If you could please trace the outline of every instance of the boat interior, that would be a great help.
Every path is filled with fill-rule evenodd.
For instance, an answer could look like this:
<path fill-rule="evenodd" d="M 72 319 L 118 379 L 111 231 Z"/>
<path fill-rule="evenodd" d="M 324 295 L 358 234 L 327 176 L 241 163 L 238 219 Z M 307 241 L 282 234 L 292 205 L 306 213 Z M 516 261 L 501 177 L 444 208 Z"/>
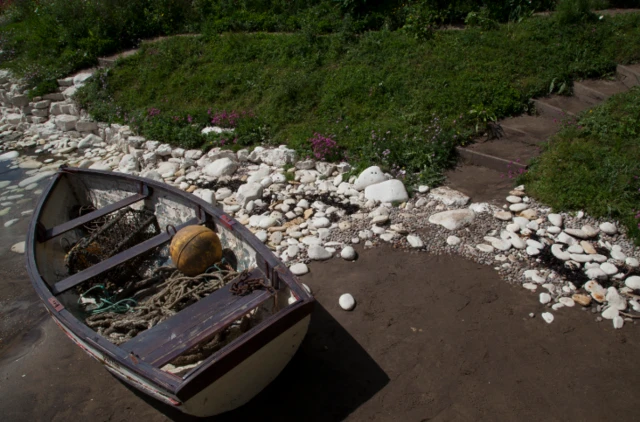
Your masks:
<path fill-rule="evenodd" d="M 244 295 L 233 294 L 230 282 L 186 307 L 167 319 L 139 332 L 132 338 L 120 343 L 110 336 L 102 336 L 137 358 L 174 375 L 186 378 L 214 353 L 227 346 L 249 328 L 257 326 L 271 315 L 301 300 L 300 294 L 291 289 L 291 283 L 281 276 L 281 268 L 274 268 L 274 258 L 268 257 L 271 253 L 243 227 L 220 211 L 205 207 L 181 193 L 137 178 L 71 169 L 59 171 L 38 213 L 33 253 L 40 277 L 58 302 L 84 324 L 88 314 L 82 302 L 82 292 L 94 286 L 109 286 L 117 291 L 130 279 L 145 279 L 158 268 L 172 265 L 168 246 L 173 235 L 183 227 L 195 224 L 205 225 L 215 231 L 222 243 L 224 265 L 253 279 L 260 280 L 267 288 L 256 289 Z M 200 353 L 204 345 L 209 353 Z"/>

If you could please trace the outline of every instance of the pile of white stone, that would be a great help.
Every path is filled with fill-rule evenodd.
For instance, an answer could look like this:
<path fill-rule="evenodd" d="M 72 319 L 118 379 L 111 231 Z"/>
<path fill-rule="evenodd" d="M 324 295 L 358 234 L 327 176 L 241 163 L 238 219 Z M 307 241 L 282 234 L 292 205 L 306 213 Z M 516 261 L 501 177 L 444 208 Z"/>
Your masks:
<path fill-rule="evenodd" d="M 351 261 L 357 258 L 353 245 L 364 243 L 365 248 L 384 241 L 395 246 L 441 253 L 455 253 L 495 267 L 503 277 L 532 291 L 543 290 L 539 301 L 550 309 L 541 315 L 546 322 L 554 320 L 553 312 L 579 304 L 601 314 L 601 318 L 611 319 L 617 329 L 640 311 L 633 291 L 640 288 L 640 277 L 636 275 L 638 252 L 613 223 L 596 221 L 580 214 L 574 216 L 556 214 L 526 197 L 523 186 L 511 191 L 503 208 L 485 203 L 469 203 L 469 197 L 446 187 L 431 190 L 426 186 L 416 187 L 416 193 L 410 200 L 403 182 L 373 166 L 354 176 L 348 163 L 337 164 L 298 158 L 296 151 L 285 147 L 233 151 L 214 148 L 207 152 L 178 148 L 136 135 L 126 126 L 92 122 L 69 97 L 89 77 L 86 73 L 60 81 L 61 92 L 29 102 L 19 84 L 10 82 L 7 74 L 0 74 L 0 145 L 5 152 L 0 159 L 12 160 L 14 166 L 29 169 L 28 178 L 11 189 L 33 189 L 60 164 L 140 175 L 178 187 L 222 208 L 253 232 L 299 275 L 307 273 L 309 260 L 323 261 L 338 256 Z M 43 163 L 29 156 L 19 156 L 20 149 L 53 156 Z M 346 295 L 340 302 L 344 309 L 352 309 L 356 301 Z M 568 268 L 560 274 L 548 266 L 549 262 Z M 229 129 L 210 127 L 204 131 L 222 132 Z M 582 286 L 577 280 L 590 280 Z M 585 276 L 572 278 L 579 271 Z"/>

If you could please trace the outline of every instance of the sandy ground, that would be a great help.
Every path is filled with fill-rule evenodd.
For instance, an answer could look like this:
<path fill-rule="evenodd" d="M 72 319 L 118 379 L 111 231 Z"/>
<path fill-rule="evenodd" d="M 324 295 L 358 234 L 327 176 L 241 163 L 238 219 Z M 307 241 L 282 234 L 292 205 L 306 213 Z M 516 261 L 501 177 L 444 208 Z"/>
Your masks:
<path fill-rule="evenodd" d="M 592 313 L 573 308 L 557 311 L 555 323 L 548 325 L 538 316 L 543 309 L 535 295 L 501 281 L 493 270 L 459 258 L 410 253 L 385 247 L 361 252 L 356 264 L 338 259 L 312 265 L 310 274 L 303 278 L 319 300 L 308 335 L 290 365 L 266 390 L 244 407 L 215 419 L 220 421 L 261 420 L 363 421 L 590 420 L 635 419 L 634 400 L 640 385 L 633 363 L 640 345 L 637 327 L 630 324 L 615 332 L 610 324 L 597 324 Z M 23 268 L 23 257 L 1 249 L 0 293 L 14 299 L 1 301 L 2 345 L 0 352 L 0 420 L 7 421 L 135 421 L 193 420 L 129 390 L 71 342 L 40 309 Z M 340 310 L 336 300 L 343 292 L 352 292 L 358 303 L 353 313 Z"/>

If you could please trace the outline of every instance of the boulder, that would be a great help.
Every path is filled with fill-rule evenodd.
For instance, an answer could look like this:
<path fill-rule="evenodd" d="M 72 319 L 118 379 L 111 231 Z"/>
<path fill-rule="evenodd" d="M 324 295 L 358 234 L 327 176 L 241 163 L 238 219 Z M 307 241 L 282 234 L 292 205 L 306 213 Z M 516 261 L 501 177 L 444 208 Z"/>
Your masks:
<path fill-rule="evenodd" d="M 403 183 L 399 180 L 393 179 L 371 185 L 370 185 L 365 188 L 365 198 L 369 200 L 375 200 L 383 203 L 400 202 L 404 202 L 408 200 L 408 195 Z"/>
<path fill-rule="evenodd" d="M 462 193 L 447 187 L 440 187 L 432 190 L 430 193 L 430 197 L 448 206 L 463 206 L 467 204 L 470 198 Z"/>
<path fill-rule="evenodd" d="M 205 174 L 211 177 L 231 176 L 238 168 L 238 164 L 234 161 L 228 158 L 221 158 L 207 165 L 204 169 Z"/>

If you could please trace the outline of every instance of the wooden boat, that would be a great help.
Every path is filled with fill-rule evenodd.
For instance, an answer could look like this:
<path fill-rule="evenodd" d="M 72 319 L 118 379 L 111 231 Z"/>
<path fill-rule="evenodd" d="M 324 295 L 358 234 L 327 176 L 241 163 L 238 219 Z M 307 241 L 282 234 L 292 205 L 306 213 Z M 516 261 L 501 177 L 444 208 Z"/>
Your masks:
<path fill-rule="evenodd" d="M 30 224 L 26 245 L 27 268 L 34 287 L 57 325 L 82 349 L 101 363 L 118 378 L 152 397 L 192 415 L 207 416 L 229 411 L 246 403 L 270 383 L 283 369 L 295 353 L 307 331 L 314 300 L 297 279 L 250 231 L 223 212 L 197 197 L 156 181 L 118 173 L 62 167 L 54 177 L 40 199 Z M 77 289 L 112 271 L 140 266 L 138 258 L 168 260 L 168 244 L 176 230 L 192 224 L 205 225 L 216 232 L 237 268 L 267 286 L 244 295 L 233 294 L 230 283 L 185 308 L 169 318 L 118 345 L 86 325 Z M 156 218 L 155 227 L 164 229 L 147 239 L 71 275 L 65 259 L 70 244 L 82 236 L 86 225 L 124 209 L 152 210 Z M 182 371 L 172 371 L 170 362 L 208 341 L 243 317 L 258 309 L 265 316 L 257 324 L 233 339 L 213 354 Z M 94 210 L 73 218 L 72 210 L 88 206 Z"/>

